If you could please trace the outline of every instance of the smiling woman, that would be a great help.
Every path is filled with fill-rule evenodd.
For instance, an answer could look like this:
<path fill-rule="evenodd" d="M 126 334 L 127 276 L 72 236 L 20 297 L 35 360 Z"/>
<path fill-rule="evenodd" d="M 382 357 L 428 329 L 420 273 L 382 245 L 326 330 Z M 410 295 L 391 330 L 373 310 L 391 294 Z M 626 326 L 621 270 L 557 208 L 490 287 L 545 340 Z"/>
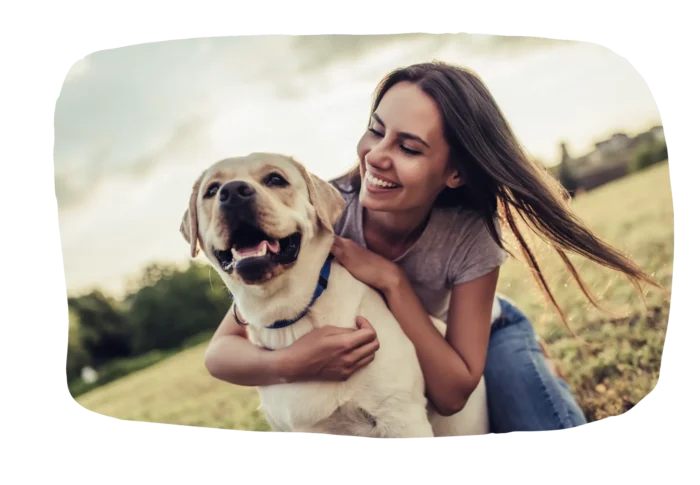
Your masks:
<path fill-rule="evenodd" d="M 515 236 L 543 291 L 567 322 L 514 218 L 522 217 L 538 236 L 554 247 L 588 299 L 597 304 L 564 251 L 572 251 L 627 275 L 638 289 L 641 283 L 659 285 L 630 259 L 595 236 L 567 207 L 562 187 L 525 155 L 491 94 L 475 74 L 457 66 L 436 62 L 413 65 L 390 72 L 377 87 L 368 127 L 357 146 L 359 164 L 334 183 L 344 192 L 348 207 L 335 229 L 341 236 L 333 250 L 341 263 L 357 278 L 383 292 L 394 315 L 417 348 L 430 399 L 441 413 L 452 414 L 463 408 L 482 374 L 486 377 L 492 430 L 497 432 L 556 429 L 579 425 L 586 422 L 566 383 L 553 373 L 538 344 L 529 320 L 511 302 L 494 295 L 500 266 L 505 260 L 499 222 L 504 221 Z M 446 338 L 442 338 L 429 323 L 428 311 L 449 323 Z M 490 325 L 491 303 L 495 302 L 500 319 Z M 396 266 L 402 269 L 396 279 Z"/>
<path fill-rule="evenodd" d="M 599 239 L 570 210 L 562 186 L 525 154 L 488 89 L 473 72 L 455 65 L 433 61 L 401 68 L 389 73 L 378 85 L 367 129 L 357 144 L 358 165 L 344 176 L 333 181 L 345 198 L 346 208 L 334 228 L 338 236 L 331 250 L 341 264 L 358 280 L 380 291 L 397 322 L 416 348 L 431 409 L 446 417 L 462 412 L 485 377 L 491 430 L 495 432 L 560 429 L 581 425 L 586 421 L 566 382 L 552 371 L 528 318 L 511 302 L 495 294 L 500 268 L 507 256 L 501 237 L 500 221 L 508 224 L 544 292 L 567 322 L 514 218 L 521 217 L 544 241 L 553 246 L 587 298 L 597 304 L 565 252 L 573 252 L 625 274 L 639 290 L 642 283 L 658 286 L 654 280 L 626 256 Z M 329 351 L 327 325 L 311 331 L 276 355 L 254 357 L 261 363 L 247 369 L 235 354 L 244 351 L 241 343 L 224 348 L 224 337 L 242 336 L 228 315 L 213 338 L 208 352 L 214 376 L 232 383 L 261 385 L 313 378 L 308 371 L 289 371 L 280 361 L 284 355 L 298 364 L 308 359 L 332 367 L 336 361 L 349 367 L 337 377 L 343 380 L 370 361 L 374 353 L 361 350 L 368 344 L 360 339 L 350 348 L 337 337 L 340 354 Z M 448 323 L 444 335 L 432 324 L 431 314 Z"/>
<path fill-rule="evenodd" d="M 556 41 L 519 43 L 517 51 L 492 50 L 501 38 L 479 44 L 469 35 L 383 38 L 387 43 L 366 43 L 373 48 L 341 57 L 333 55 L 334 38 L 320 35 L 296 44 L 297 37 L 217 39 L 159 43 L 93 53 L 71 70 L 56 106 L 56 187 L 68 294 L 88 291 L 96 285 L 119 298 L 139 289 L 128 280 L 151 262 L 187 264 L 187 248 L 175 232 L 191 183 L 209 162 L 262 149 L 294 155 L 325 181 L 351 167 L 357 153 L 357 169 L 335 182 L 347 205 L 334 229 L 339 236 L 331 249 L 346 269 L 381 292 L 419 351 L 432 406 L 445 415 L 453 413 L 468 401 L 480 374 L 488 381 L 493 431 L 552 429 L 581 423 L 581 415 L 568 386 L 548 367 L 529 319 L 513 304 L 495 294 L 496 284 L 542 325 L 539 329 L 573 380 L 569 381 L 590 420 L 598 414 L 589 397 L 611 372 L 624 372 L 613 355 L 603 371 L 571 357 L 574 347 L 556 318 L 543 304 L 526 273 L 530 263 L 551 291 L 571 326 L 583 336 L 582 321 L 594 321 L 585 296 L 568 300 L 572 280 L 556 250 L 584 260 L 580 273 L 594 290 L 605 286 L 604 297 L 627 305 L 632 299 L 611 288 L 592 263 L 607 263 L 610 253 L 592 254 L 580 241 L 589 237 L 558 203 L 559 189 L 541 169 L 522 160 L 525 150 L 546 166 L 558 162 L 559 138 L 566 138 L 573 157 L 613 129 L 644 130 L 659 119 L 646 83 L 623 58 L 595 44 Z M 371 330 L 378 320 L 358 320 L 359 329 L 329 329 L 312 335 L 293 349 L 294 360 L 264 353 L 230 352 L 221 335 L 243 333 L 229 310 L 207 311 L 204 298 L 176 280 L 164 277 L 157 292 L 165 307 L 179 308 L 176 312 L 155 311 L 156 305 L 143 305 L 133 327 L 143 328 L 170 325 L 200 331 L 225 318 L 212 348 L 238 360 L 230 368 L 213 359 L 215 374 L 238 384 L 279 383 L 280 379 L 341 380 L 372 362 L 378 343 Z M 204 251 L 218 273 L 261 283 L 300 259 L 307 241 L 297 225 L 280 226 L 269 222 L 266 226 L 234 220 L 236 229 L 225 235 L 206 225 L 208 247 L 193 239 L 192 251 Z M 275 194 L 274 207 L 293 221 L 294 191 L 300 192 L 302 181 L 284 165 L 262 163 L 245 181 L 262 197 Z M 252 197 L 247 185 L 229 186 L 231 173 L 202 180 L 196 204 L 213 219 L 239 217 L 245 210 L 225 210 Z M 524 245 L 525 269 L 513 279 L 504 268 L 506 236 L 519 236 L 509 228 L 523 216 L 553 244 L 552 258 L 541 257 Z M 446 74 L 434 65 L 423 78 L 407 76 L 370 96 L 376 82 L 398 63 L 416 68 L 425 57 L 469 64 L 490 88 L 490 94 L 468 76 Z M 202 294 L 218 294 L 223 306 L 227 297 L 207 267 L 203 272 Z M 447 335 L 441 337 L 427 325 L 429 315 L 449 320 Z M 319 47 L 330 62 L 307 69 L 298 59 L 314 59 Z M 339 342 L 351 346 L 347 362 L 332 352 Z M 242 305 L 240 319 L 255 318 L 255 304 Z M 231 60 L 244 58 L 253 70 L 245 73 Z M 528 182 L 533 173 L 544 180 L 549 189 Z M 502 316 L 492 325 L 487 325 L 493 308 Z M 491 92 L 504 112 L 491 109 Z M 511 142 L 514 130 L 527 150 Z M 537 389 L 555 396 L 548 405 Z M 641 396 L 646 387 L 636 386 L 633 396 Z M 144 281 L 157 281 L 150 268 Z M 340 310 L 326 321 L 334 326 Z M 295 303 L 302 311 L 306 294 Z M 303 57 L 293 46 L 304 45 Z M 309 365 L 280 366 L 303 361 Z M 211 48 L 196 48 L 204 40 Z M 192 271 L 203 269 L 193 260 Z M 624 248 L 623 236 L 614 242 Z"/>

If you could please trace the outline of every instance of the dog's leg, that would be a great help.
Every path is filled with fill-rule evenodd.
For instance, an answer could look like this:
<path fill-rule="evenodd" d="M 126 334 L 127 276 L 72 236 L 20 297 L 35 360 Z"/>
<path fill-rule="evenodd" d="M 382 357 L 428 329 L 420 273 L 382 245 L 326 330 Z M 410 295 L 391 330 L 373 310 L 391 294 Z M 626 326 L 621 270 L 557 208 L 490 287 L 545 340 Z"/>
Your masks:
<path fill-rule="evenodd" d="M 325 434 L 330 434 L 324 429 L 318 426 L 299 426 L 301 427 L 296 427 L 292 432 L 301 433 Z"/>
<path fill-rule="evenodd" d="M 327 434 L 346 436 L 380 437 L 376 421 L 373 416 L 369 414 L 364 410 L 356 406 L 341 406 L 328 418 L 316 424 L 297 429 L 295 431 L 309 432 Z"/>
<path fill-rule="evenodd" d="M 343 424 L 328 422 L 323 423 L 316 426 L 312 426 L 294 429 L 296 431 L 310 433 L 315 433 L 348 436 L 356 436 L 380 438 L 399 438 L 434 437 L 434 432 L 425 412 L 421 413 L 414 413 L 414 416 L 409 416 L 404 413 L 402 418 L 394 417 L 383 419 L 377 419 L 374 425 L 369 425 L 364 422 L 345 423 Z"/>
<path fill-rule="evenodd" d="M 287 432 L 292 430 L 281 421 L 276 420 L 274 416 L 261 404 L 258 408 L 264 415 L 265 419 L 272 431 L 277 432 Z"/>
<path fill-rule="evenodd" d="M 377 427 L 382 437 L 395 438 L 434 437 L 433 429 L 429 421 L 425 407 L 421 406 L 411 405 L 403 408 L 393 409 L 389 415 L 377 419 Z"/>

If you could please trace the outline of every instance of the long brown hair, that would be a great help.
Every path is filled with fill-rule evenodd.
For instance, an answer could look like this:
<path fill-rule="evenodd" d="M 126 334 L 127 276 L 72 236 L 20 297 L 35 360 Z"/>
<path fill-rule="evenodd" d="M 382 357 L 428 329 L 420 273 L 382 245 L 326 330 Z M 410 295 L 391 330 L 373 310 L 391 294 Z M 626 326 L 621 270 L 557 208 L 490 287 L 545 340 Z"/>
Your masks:
<path fill-rule="evenodd" d="M 569 208 L 569 194 L 553 176 L 526 155 L 490 92 L 476 74 L 464 68 L 437 61 L 412 65 L 394 70 L 383 79 L 376 89 L 372 109 L 373 113 L 388 90 L 397 83 L 407 81 L 417 85 L 436 102 L 442 117 L 445 137 L 450 148 L 450 161 L 460 172 L 465 183 L 456 189 L 445 188 L 435 202 L 436 206 L 464 206 L 479 213 L 487 225 L 488 231 L 501 248 L 505 249 L 496 227 L 494 216 L 498 214 L 508 225 L 515 237 L 536 280 L 570 331 L 574 335 L 541 270 L 536 258 L 516 224 L 516 214 L 538 236 L 553 246 L 587 299 L 598 309 L 602 309 L 564 251 L 574 252 L 604 266 L 621 272 L 630 280 L 646 305 L 640 282 L 644 282 L 659 288 L 659 284 L 622 253 L 597 237 Z M 331 181 L 339 190 L 358 191 L 361 183 L 359 163 L 352 170 Z"/>

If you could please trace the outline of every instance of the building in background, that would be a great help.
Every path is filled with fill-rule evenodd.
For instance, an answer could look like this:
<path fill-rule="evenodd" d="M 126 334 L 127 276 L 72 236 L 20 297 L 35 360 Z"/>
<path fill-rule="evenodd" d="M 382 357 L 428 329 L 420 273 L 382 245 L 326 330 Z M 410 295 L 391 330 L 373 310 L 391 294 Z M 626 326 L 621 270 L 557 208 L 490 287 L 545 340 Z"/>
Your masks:
<path fill-rule="evenodd" d="M 662 125 L 657 125 L 632 137 L 624 133 L 615 133 L 609 139 L 595 143 L 595 149 L 582 156 L 575 158 L 570 157 L 565 141 L 561 143 L 561 162 L 558 168 L 553 171 L 567 190 L 572 194 L 588 191 L 624 176 L 633 171 L 666 158 L 666 144 Z"/>

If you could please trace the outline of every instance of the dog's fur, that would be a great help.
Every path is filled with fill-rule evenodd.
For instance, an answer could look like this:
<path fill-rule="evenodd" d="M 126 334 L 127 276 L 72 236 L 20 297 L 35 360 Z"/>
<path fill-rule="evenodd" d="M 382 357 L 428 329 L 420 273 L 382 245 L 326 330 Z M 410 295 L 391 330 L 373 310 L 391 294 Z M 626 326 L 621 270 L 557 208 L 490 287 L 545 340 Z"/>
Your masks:
<path fill-rule="evenodd" d="M 339 264 L 333 261 L 327 288 L 305 317 L 289 327 L 278 329 L 264 328 L 277 320 L 293 318 L 307 306 L 315 289 L 319 273 L 332 245 L 334 224 L 344 210 L 344 200 L 332 185 L 307 172 L 303 166 L 292 158 L 277 154 L 256 153 L 247 156 L 222 160 L 205 171 L 194 184 L 190 202 L 182 221 L 181 232 L 190 245 L 193 258 L 201 249 L 231 292 L 241 314 L 249 323 L 247 330 L 249 340 L 256 345 L 275 350 L 286 347 L 313 329 L 327 325 L 355 328 L 357 315 L 365 316 L 375 328 L 381 346 L 372 362 L 342 382 L 304 382 L 259 387 L 262 409 L 271 427 L 279 431 L 295 431 L 378 437 L 409 437 L 484 434 L 488 432 L 488 419 L 483 378 L 463 410 L 449 417 L 442 416 L 428 407 L 423 377 L 415 349 L 378 292 L 357 280 Z M 234 222 L 221 211 L 219 197 L 203 198 L 212 181 L 222 184 L 235 180 L 248 182 L 256 191 L 253 215 L 257 226 L 270 237 L 280 240 L 295 232 L 302 233 L 301 245 L 296 262 L 289 264 L 271 264 L 253 280 L 245 281 L 236 269 L 224 271 L 213 251 L 230 249 Z M 269 187 L 261 181 L 273 169 L 290 183 L 285 187 Z M 433 318 L 434 325 L 445 335 L 445 323 Z"/>

